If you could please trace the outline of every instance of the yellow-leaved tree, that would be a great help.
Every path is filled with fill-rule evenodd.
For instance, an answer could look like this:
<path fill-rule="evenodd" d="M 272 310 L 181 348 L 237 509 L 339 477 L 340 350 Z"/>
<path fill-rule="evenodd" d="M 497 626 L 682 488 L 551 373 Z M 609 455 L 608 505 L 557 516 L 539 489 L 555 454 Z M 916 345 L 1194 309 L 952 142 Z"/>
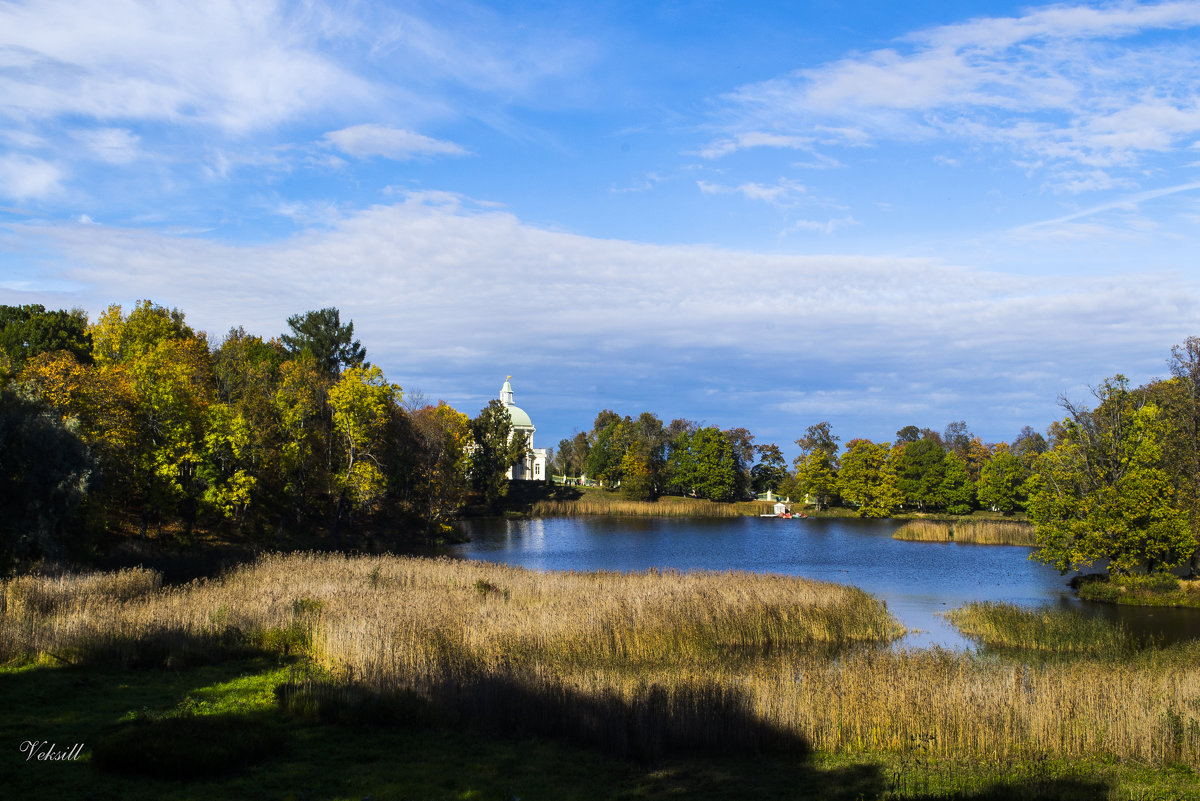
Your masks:
<path fill-rule="evenodd" d="M 419 513 L 426 522 L 428 535 L 443 535 L 449 528 L 449 522 L 461 507 L 467 491 L 467 447 L 470 440 L 469 417 L 443 402 L 436 405 L 427 405 L 410 414 L 411 425 L 419 445 L 413 471 L 414 494 L 420 506 Z"/>
<path fill-rule="evenodd" d="M 126 316 L 119 305 L 110 306 L 89 330 L 94 344 L 94 357 L 98 368 L 112 375 L 123 370 L 132 386 L 135 403 L 135 440 L 125 453 L 132 486 L 131 504 L 141 508 L 143 536 L 150 520 L 179 513 L 187 529 L 194 524 L 203 487 L 197 473 L 203 457 L 207 410 L 215 398 L 211 357 L 205 336 L 187 326 L 181 311 L 142 301 Z"/>
<path fill-rule="evenodd" d="M 398 408 L 402 395 L 400 386 L 388 383 L 381 369 L 376 366 L 352 366 L 343 371 L 340 378 L 329 390 L 328 397 L 335 433 L 340 445 L 340 468 L 337 473 L 338 494 L 336 526 L 343 503 L 348 504 L 351 511 L 367 507 L 384 493 L 386 485 L 381 459 L 386 443 L 386 434 L 391 416 Z"/>

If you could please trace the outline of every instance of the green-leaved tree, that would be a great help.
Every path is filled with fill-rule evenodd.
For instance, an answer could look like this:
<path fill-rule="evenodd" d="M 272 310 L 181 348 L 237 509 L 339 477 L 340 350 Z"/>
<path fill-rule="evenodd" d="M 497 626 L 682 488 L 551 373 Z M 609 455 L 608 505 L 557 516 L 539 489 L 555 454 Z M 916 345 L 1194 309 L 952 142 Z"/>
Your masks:
<path fill-rule="evenodd" d="M 1069 416 L 1054 427 L 1055 447 L 1037 458 L 1027 513 L 1036 526 L 1037 558 L 1065 572 L 1105 559 L 1111 573 L 1153 572 L 1181 564 L 1196 548 L 1196 539 L 1188 523 L 1188 515 L 1175 504 L 1175 492 L 1162 465 L 1163 418 L 1157 405 L 1142 402 L 1128 390 L 1126 377 L 1117 375 L 1093 391 L 1100 404 L 1092 411 L 1062 400 Z"/>

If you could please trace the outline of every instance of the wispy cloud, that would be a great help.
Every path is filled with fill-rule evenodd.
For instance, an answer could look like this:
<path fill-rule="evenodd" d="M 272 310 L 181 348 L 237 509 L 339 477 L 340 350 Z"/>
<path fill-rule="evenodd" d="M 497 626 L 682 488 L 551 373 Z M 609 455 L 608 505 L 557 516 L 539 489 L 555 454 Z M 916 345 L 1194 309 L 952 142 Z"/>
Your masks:
<path fill-rule="evenodd" d="M 57 194 L 62 190 L 62 183 L 66 176 L 62 168 L 52 163 L 34 157 L 18 155 L 0 155 L 0 196 L 20 201 L 43 198 Z"/>
<path fill-rule="evenodd" d="M 718 158 L 747 148 L 768 147 L 808 150 L 812 148 L 815 140 L 810 137 L 803 137 L 777 134 L 759 131 L 748 131 L 729 137 L 716 140 L 696 153 L 705 158 Z"/>
<path fill-rule="evenodd" d="M 1138 165 L 1146 155 L 1189 147 L 1200 132 L 1200 78 L 1194 32 L 1200 25 L 1200 2 L 1179 2 L 1148 5 L 1131 3 L 1109 6 L 1052 6 L 1009 18 L 984 18 L 922 31 L 897 41 L 896 45 L 739 88 L 722 99 L 723 123 L 736 132 L 710 146 L 706 152 L 714 158 L 748 146 L 740 137 L 768 130 L 782 142 L 811 140 L 821 127 L 824 138 L 852 145 L 889 140 L 918 141 L 946 138 L 1009 149 L 1015 159 L 1039 158 L 1069 191 L 1084 191 L 1095 185 L 1077 181 L 1081 167 L 1097 171 Z M 1186 39 L 1158 35 L 1174 31 Z"/>
<path fill-rule="evenodd" d="M 778 206 L 788 206 L 793 205 L 808 192 L 804 185 L 791 179 L 782 178 L 773 184 L 765 184 L 757 182 L 747 182 L 734 186 L 715 183 L 703 180 L 697 180 L 697 186 L 703 194 L 718 194 L 737 193 L 748 199 L 761 201 Z"/>
<path fill-rule="evenodd" d="M 808 219 L 794 221 L 785 229 L 784 234 L 806 230 L 828 235 L 832 234 L 839 229 L 860 224 L 856 219 L 848 215 L 843 217 L 830 219 L 823 221 L 806 220 Z"/>
<path fill-rule="evenodd" d="M 1050 235 L 1071 237 L 1091 235 L 1101 230 L 1098 226 L 1078 226 L 1077 221 L 1106 214 L 1115 211 L 1129 213 L 1136 212 L 1142 204 L 1156 199 L 1178 194 L 1200 190 L 1200 181 L 1196 181 L 1142 192 L 1122 197 L 1114 201 L 1083 209 L 1051 219 L 1030 223 L 1014 229 L 1012 233 L 1019 236 L 1023 235 L 1040 236 Z"/>
<path fill-rule="evenodd" d="M 103 162 L 119 165 L 128 164 L 136 160 L 141 154 L 139 143 L 140 137 L 125 128 L 105 128 L 77 131 L 72 133 L 73 137 L 82 144 L 97 159 Z"/>
<path fill-rule="evenodd" d="M 649 172 L 644 174 L 639 178 L 624 186 L 614 186 L 609 191 L 615 194 L 643 192 L 651 190 L 656 186 L 666 180 L 663 176 L 653 172 Z"/>
<path fill-rule="evenodd" d="M 0 108 L 14 118 L 37 120 L 73 115 L 99 120 L 191 121 L 239 133 L 272 125 L 312 110 L 367 98 L 369 84 L 318 51 L 315 31 L 305 23 L 304 10 L 273 2 L 246 4 L 223 0 L 198 4 L 167 4 L 129 0 L 106 2 L 50 0 L 35 3 L 13 2 L 0 7 L 0 47 L 6 67 L 0 74 Z"/>
<path fill-rule="evenodd" d="M 350 156 L 365 158 L 377 156 L 395 160 L 405 160 L 425 156 L 456 156 L 469 155 L 468 151 L 453 142 L 436 139 L 406 130 L 374 124 L 362 124 L 324 134 L 323 142 Z"/>

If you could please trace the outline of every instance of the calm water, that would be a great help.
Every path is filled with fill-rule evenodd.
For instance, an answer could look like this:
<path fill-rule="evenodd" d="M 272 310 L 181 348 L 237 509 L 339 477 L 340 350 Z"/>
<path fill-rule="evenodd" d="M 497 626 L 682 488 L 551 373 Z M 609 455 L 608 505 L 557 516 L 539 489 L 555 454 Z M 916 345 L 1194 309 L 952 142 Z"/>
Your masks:
<path fill-rule="evenodd" d="M 899 645 L 968 648 L 970 644 L 939 613 L 973 600 L 1007 601 L 1028 606 L 1061 605 L 1124 621 L 1136 630 L 1171 637 L 1200 637 L 1200 613 L 1196 610 L 1151 610 L 1078 602 L 1057 570 L 1028 559 L 1029 548 L 904 542 L 891 539 L 898 522 L 849 519 L 786 520 L 757 518 L 708 519 L 670 518 L 591 517 L 514 520 L 490 519 L 464 522 L 463 529 L 472 541 L 447 549 L 452 555 L 537 569 L 641 571 L 652 567 L 663 568 L 771 572 L 855 585 L 883 600 L 906 627 L 914 630 Z"/>

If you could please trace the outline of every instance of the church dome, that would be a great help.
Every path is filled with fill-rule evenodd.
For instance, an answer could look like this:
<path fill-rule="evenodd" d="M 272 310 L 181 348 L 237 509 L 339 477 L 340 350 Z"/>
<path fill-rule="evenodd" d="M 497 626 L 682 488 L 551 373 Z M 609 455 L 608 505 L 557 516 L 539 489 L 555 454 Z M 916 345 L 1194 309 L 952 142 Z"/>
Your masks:
<path fill-rule="evenodd" d="M 528 414 L 520 408 L 514 405 L 506 405 L 506 408 L 509 413 L 511 420 L 513 426 L 517 428 L 532 428 L 534 427 Z"/>
<path fill-rule="evenodd" d="M 509 413 L 512 425 L 516 428 L 521 428 L 534 429 L 531 419 L 525 411 L 515 405 L 514 400 L 514 395 L 510 381 L 511 377 L 509 375 L 501 389 L 500 396 L 501 401 Z"/>

